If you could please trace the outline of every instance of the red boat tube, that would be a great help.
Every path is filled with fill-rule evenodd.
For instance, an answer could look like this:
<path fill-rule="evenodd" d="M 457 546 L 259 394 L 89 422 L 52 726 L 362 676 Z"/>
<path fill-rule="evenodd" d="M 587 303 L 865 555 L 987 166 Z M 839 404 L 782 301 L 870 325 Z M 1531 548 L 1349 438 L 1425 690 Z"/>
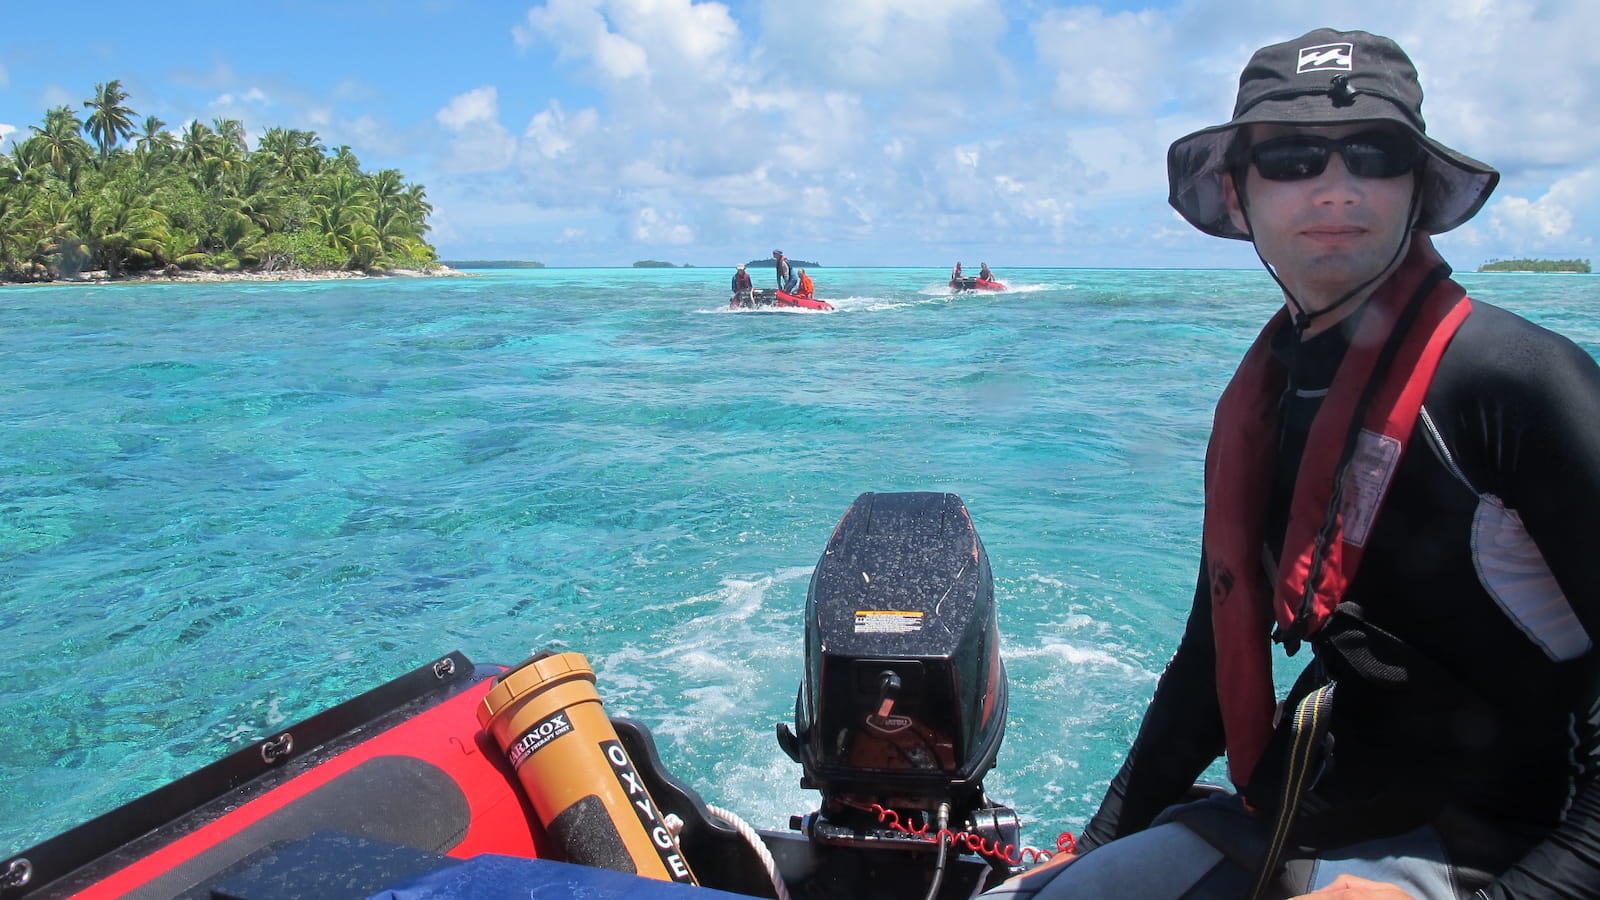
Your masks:
<path fill-rule="evenodd" d="M 780 307 L 793 307 L 829 311 L 834 309 L 832 305 L 822 300 L 789 294 L 781 290 L 776 292 L 776 298 L 774 305 Z"/>

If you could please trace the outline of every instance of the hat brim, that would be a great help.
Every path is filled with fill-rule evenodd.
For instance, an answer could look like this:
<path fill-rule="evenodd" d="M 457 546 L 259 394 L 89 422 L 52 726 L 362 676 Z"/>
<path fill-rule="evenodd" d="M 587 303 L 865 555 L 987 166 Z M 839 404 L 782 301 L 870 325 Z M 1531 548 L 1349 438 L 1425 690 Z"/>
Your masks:
<path fill-rule="evenodd" d="M 1221 180 L 1227 169 L 1226 153 L 1238 127 L 1255 124 L 1271 124 L 1295 126 L 1326 126 L 1362 122 L 1388 122 L 1402 127 L 1415 138 L 1431 159 L 1424 169 L 1421 210 L 1417 228 L 1431 234 L 1445 233 L 1476 215 L 1498 183 L 1500 174 L 1492 167 L 1457 152 L 1432 139 L 1416 127 L 1393 103 L 1373 95 L 1358 95 L 1352 105 L 1331 109 L 1326 96 L 1313 95 L 1259 103 L 1228 123 L 1203 129 L 1175 141 L 1168 150 L 1169 203 L 1193 226 L 1209 235 L 1247 241 L 1251 237 L 1236 227 L 1230 218 Z"/>

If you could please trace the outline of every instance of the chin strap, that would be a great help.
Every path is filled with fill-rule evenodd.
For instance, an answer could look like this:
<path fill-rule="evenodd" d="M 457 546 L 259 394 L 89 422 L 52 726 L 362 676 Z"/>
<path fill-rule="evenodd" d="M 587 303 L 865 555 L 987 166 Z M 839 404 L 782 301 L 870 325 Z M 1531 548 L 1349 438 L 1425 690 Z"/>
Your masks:
<path fill-rule="evenodd" d="M 1397 246 L 1386 265 L 1370 278 L 1349 291 L 1332 304 L 1320 310 L 1308 312 L 1285 284 L 1275 269 L 1262 255 L 1253 237 L 1254 229 L 1249 219 L 1243 178 L 1235 176 L 1234 181 L 1239 200 L 1240 213 L 1259 261 L 1283 292 L 1292 315 L 1293 324 L 1297 337 L 1302 336 L 1315 319 L 1333 312 L 1374 286 L 1388 275 L 1410 246 L 1412 229 L 1419 219 L 1422 193 L 1420 178 L 1414 183 L 1407 214 L 1408 227 L 1401 235 Z"/>

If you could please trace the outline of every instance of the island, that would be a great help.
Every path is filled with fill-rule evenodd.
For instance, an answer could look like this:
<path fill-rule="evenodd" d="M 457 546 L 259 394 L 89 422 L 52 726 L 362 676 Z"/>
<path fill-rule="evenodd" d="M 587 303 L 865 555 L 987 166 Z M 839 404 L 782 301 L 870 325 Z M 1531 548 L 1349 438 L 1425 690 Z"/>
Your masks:
<path fill-rule="evenodd" d="M 631 264 L 635 268 L 693 268 L 693 264 L 685 263 L 680 266 L 669 262 L 654 260 L 640 260 Z"/>
<path fill-rule="evenodd" d="M 423 185 L 409 183 L 396 168 L 366 172 L 350 146 L 326 147 L 316 132 L 274 127 L 263 132 L 252 151 L 240 120 L 193 121 L 176 133 L 156 115 L 139 121 L 119 80 L 96 85 L 83 119 L 71 105 L 56 106 L 0 159 L 0 281 L 113 280 L 129 277 L 313 277 L 396 274 L 449 274 L 425 238 L 431 209 Z"/>
<path fill-rule="evenodd" d="M 545 263 L 537 261 L 509 260 L 444 260 L 440 264 L 456 269 L 545 269 Z"/>
<path fill-rule="evenodd" d="M 751 260 L 746 263 L 747 268 L 775 268 L 776 260 L 771 257 Z M 792 268 L 822 268 L 820 263 L 789 258 L 788 262 Z"/>
<path fill-rule="evenodd" d="M 1512 259 L 1508 260 L 1493 260 L 1479 267 L 1478 272 L 1562 273 L 1574 273 L 1587 274 L 1591 273 L 1591 266 L 1588 260 L 1575 259 L 1567 260 Z"/>

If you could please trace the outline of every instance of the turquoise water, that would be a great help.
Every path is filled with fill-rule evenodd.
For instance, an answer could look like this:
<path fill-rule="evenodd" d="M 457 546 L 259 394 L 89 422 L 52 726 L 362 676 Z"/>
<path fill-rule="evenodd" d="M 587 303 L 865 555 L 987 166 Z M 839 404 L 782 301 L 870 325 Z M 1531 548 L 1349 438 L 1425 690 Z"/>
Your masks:
<path fill-rule="evenodd" d="M 608 710 L 649 724 L 670 767 L 709 800 L 768 828 L 817 806 L 773 738 L 773 723 L 792 721 L 807 577 L 838 518 L 861 491 L 944 490 L 963 497 L 992 559 L 1010 687 L 1009 729 L 988 792 L 1024 814 L 1024 838 L 1042 845 L 1084 824 L 1126 748 L 1188 609 L 1200 518 L 1200 467 L 1213 401 L 1272 305 L 1273 284 L 1256 271 L 1005 270 L 1010 293 L 949 297 L 941 269 L 817 269 L 817 287 L 835 313 L 726 310 L 728 271 L 594 269 L 485 272 L 471 278 L 228 285 L 175 284 L 0 288 L 0 635 L 0 857 L 20 849 L 455 648 L 480 661 L 516 662 L 536 647 L 583 651 L 595 666 Z M 1469 290 L 1600 349 L 1600 279 L 1578 276 L 1461 275 Z"/>

